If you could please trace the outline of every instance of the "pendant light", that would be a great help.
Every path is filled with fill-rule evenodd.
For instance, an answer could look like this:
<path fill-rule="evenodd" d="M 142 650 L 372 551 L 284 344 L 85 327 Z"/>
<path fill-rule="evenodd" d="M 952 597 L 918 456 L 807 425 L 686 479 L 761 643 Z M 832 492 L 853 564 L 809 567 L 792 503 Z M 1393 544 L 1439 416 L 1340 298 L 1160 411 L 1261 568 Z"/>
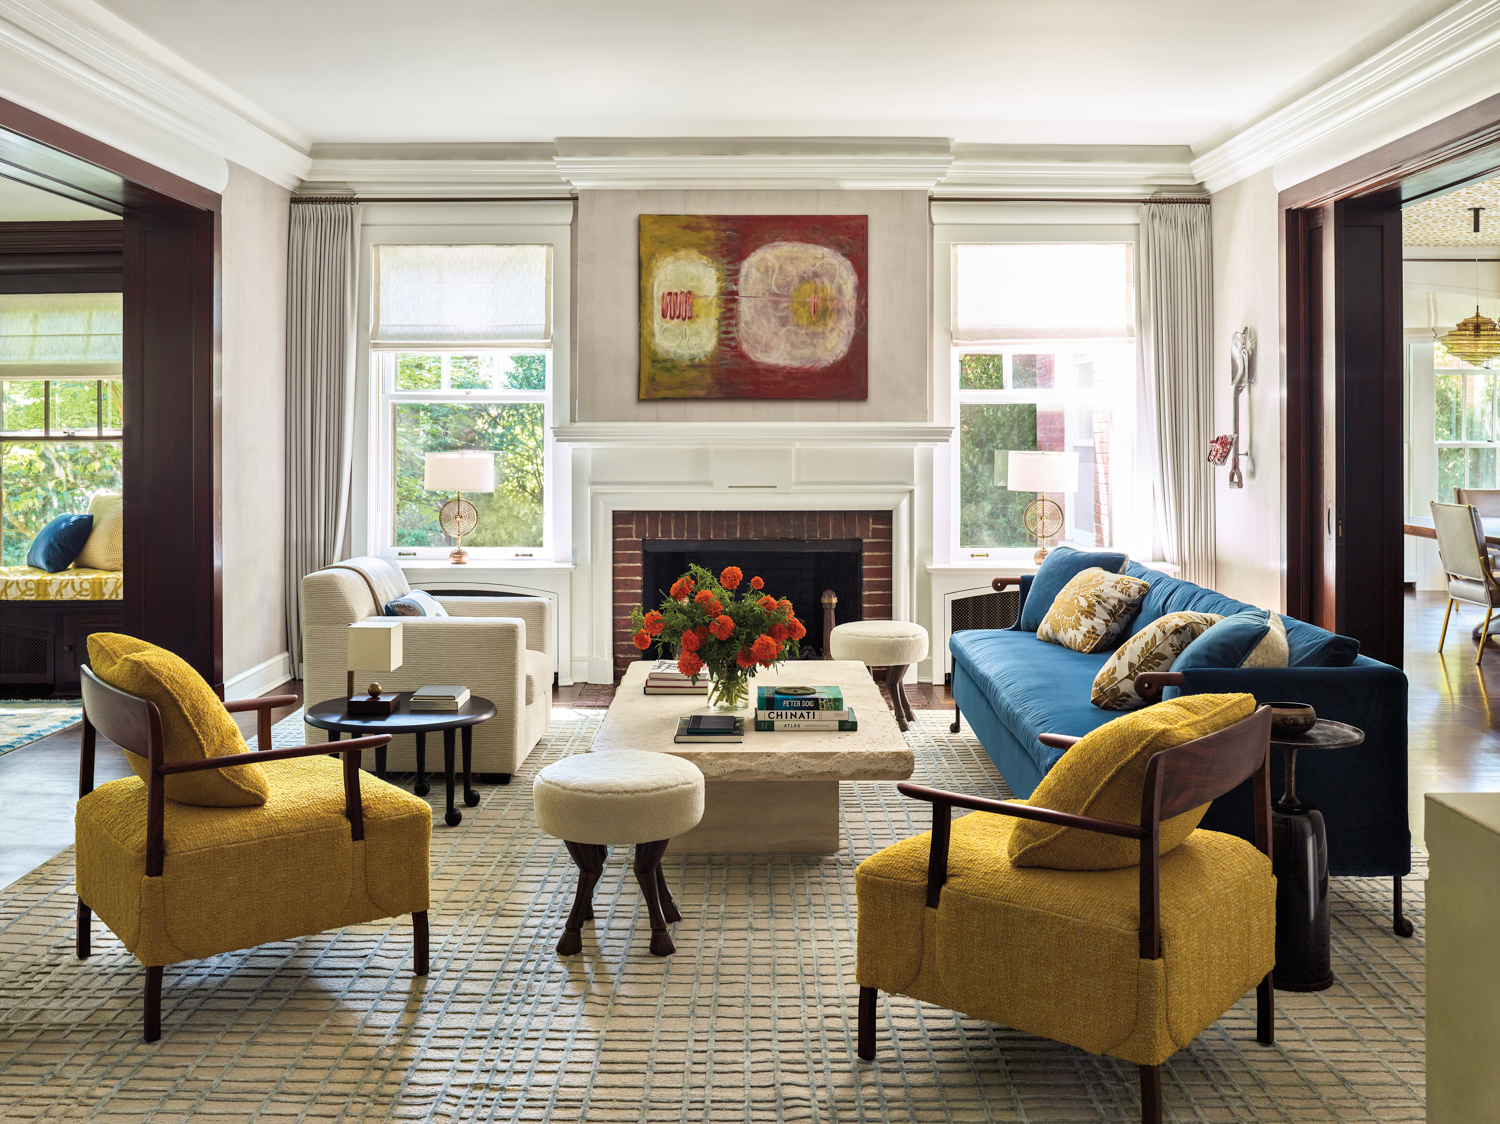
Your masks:
<path fill-rule="evenodd" d="M 1479 309 L 1479 269 L 1478 236 L 1480 229 L 1480 214 L 1485 207 L 1471 207 L 1475 240 L 1475 288 L 1476 306 L 1474 316 L 1463 320 L 1452 331 L 1439 338 L 1448 352 L 1471 366 L 1486 367 L 1500 352 L 1500 322 L 1481 315 Z"/>

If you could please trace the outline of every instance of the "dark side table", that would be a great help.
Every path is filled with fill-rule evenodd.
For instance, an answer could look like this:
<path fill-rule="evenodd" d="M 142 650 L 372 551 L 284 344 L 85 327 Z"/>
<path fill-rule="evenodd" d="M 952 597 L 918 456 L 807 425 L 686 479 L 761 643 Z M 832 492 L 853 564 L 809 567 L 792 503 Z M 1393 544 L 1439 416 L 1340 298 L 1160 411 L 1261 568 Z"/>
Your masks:
<path fill-rule="evenodd" d="M 1273 871 L 1277 879 L 1276 960 L 1273 976 L 1276 989 L 1301 992 L 1321 991 L 1333 985 L 1330 952 L 1329 877 L 1326 827 L 1320 811 L 1300 800 L 1296 792 L 1296 762 L 1298 751 L 1349 748 L 1364 742 L 1364 731 L 1344 723 L 1321 719 L 1308 732 L 1299 735 L 1272 731 L 1271 744 L 1284 752 L 1285 791 L 1272 807 Z"/>
<path fill-rule="evenodd" d="M 450 827 L 461 823 L 462 815 L 455 806 L 455 733 L 461 730 L 465 804 L 472 807 L 479 803 L 479 794 L 472 789 L 472 727 L 497 715 L 496 708 L 489 700 L 473 695 L 456 712 L 410 711 L 408 693 L 397 711 L 387 716 L 350 716 L 345 711 L 345 700 L 341 698 L 320 703 L 306 710 L 304 720 L 308 725 L 329 731 L 331 741 L 337 741 L 344 732 L 358 737 L 376 734 L 414 734 L 416 744 L 416 779 L 413 792 L 422 797 L 429 792 L 426 776 L 426 734 L 438 732 L 443 734 L 447 805 L 445 821 Z M 375 775 L 386 780 L 386 747 L 377 748 Z"/>

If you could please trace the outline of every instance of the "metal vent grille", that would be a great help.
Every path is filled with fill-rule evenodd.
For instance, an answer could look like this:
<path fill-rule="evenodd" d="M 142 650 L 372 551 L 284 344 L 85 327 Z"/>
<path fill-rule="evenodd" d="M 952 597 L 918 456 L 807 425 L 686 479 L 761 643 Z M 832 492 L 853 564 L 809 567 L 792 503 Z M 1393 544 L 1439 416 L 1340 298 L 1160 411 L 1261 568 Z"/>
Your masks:
<path fill-rule="evenodd" d="M 50 655 L 50 644 L 46 638 L 9 631 L 0 632 L 0 677 L 10 681 L 22 680 L 51 681 Z"/>
<path fill-rule="evenodd" d="M 950 633 L 979 629 L 1008 629 L 1017 619 L 1019 607 L 1019 592 L 1014 589 L 952 600 L 951 606 Z"/>

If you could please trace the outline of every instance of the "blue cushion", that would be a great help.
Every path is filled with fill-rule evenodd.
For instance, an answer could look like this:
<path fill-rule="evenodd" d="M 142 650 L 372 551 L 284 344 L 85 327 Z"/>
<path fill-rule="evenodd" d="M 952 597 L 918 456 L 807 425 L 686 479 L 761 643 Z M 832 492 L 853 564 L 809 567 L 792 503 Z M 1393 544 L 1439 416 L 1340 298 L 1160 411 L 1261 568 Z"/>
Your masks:
<path fill-rule="evenodd" d="M 94 517 L 90 514 L 63 514 L 50 521 L 33 539 L 26 556 L 26 565 L 52 573 L 57 573 L 70 567 L 82 551 L 92 531 Z"/>
<path fill-rule="evenodd" d="M 412 590 L 407 594 L 394 600 L 386 605 L 384 611 L 386 616 L 401 617 L 445 617 L 450 616 L 440 603 L 427 592 L 420 590 Z"/>
<path fill-rule="evenodd" d="M 1198 668 L 1239 668 L 1270 630 L 1270 611 L 1261 609 L 1253 609 L 1229 616 L 1203 632 L 1183 650 L 1171 666 L 1172 672 Z"/>
<path fill-rule="evenodd" d="M 1286 626 L 1289 652 L 1288 666 L 1342 668 L 1352 666 L 1359 653 L 1359 641 L 1354 638 L 1328 632 L 1323 629 L 1283 617 Z"/>
<path fill-rule="evenodd" d="M 1078 573 L 1097 566 L 1111 573 L 1120 573 L 1125 567 L 1128 560 L 1126 554 L 1115 552 L 1084 552 L 1065 547 L 1060 547 L 1048 553 L 1034 577 L 1024 602 L 1018 632 L 1035 633 L 1059 593 Z"/>
<path fill-rule="evenodd" d="M 1125 572 L 1129 575 L 1147 581 L 1149 586 L 1133 626 L 1136 631 L 1170 613 L 1189 611 L 1229 616 L 1256 608 L 1194 583 L 1131 562 Z"/>

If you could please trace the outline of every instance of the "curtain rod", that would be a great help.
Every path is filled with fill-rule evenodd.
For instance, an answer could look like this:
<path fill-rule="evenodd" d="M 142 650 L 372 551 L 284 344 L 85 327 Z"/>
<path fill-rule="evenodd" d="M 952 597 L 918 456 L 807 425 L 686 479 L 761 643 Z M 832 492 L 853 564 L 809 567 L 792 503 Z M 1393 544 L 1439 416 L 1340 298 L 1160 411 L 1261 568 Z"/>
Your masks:
<path fill-rule="evenodd" d="M 489 202 L 576 202 L 576 196 L 506 196 L 472 197 L 418 196 L 412 197 L 383 197 L 367 198 L 356 196 L 299 196 L 293 195 L 290 202 L 295 205 L 337 204 L 345 203 L 362 204 L 387 203 L 466 203 Z"/>
<path fill-rule="evenodd" d="M 1210 196 L 1187 196 L 1113 197 L 1022 197 L 1000 196 L 930 196 L 931 203 L 995 202 L 1016 203 L 1085 203 L 1089 204 L 1118 203 L 1133 204 L 1156 203 L 1206 205 L 1211 203 Z"/>

